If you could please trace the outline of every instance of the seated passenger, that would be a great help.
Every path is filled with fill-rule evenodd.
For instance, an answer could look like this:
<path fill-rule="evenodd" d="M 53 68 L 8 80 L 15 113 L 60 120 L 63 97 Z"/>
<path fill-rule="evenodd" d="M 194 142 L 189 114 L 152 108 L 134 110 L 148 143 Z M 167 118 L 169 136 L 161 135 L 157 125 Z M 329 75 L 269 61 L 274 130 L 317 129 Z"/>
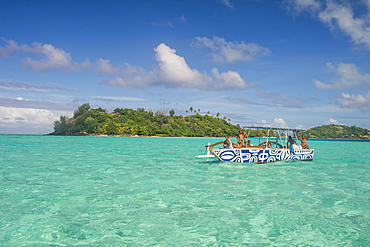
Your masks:
<path fill-rule="evenodd" d="M 302 133 L 301 138 L 298 137 L 298 138 L 301 142 L 301 145 L 303 149 L 309 149 L 308 145 L 307 144 L 307 139 L 309 138 L 310 132 L 307 137 L 304 137 Z"/>
<path fill-rule="evenodd" d="M 226 138 L 223 144 L 223 148 L 232 148 L 232 144 L 229 138 L 229 136 L 226 136 Z"/>
<path fill-rule="evenodd" d="M 248 140 L 246 146 L 247 147 L 252 147 L 254 145 L 251 144 L 251 140 Z"/>

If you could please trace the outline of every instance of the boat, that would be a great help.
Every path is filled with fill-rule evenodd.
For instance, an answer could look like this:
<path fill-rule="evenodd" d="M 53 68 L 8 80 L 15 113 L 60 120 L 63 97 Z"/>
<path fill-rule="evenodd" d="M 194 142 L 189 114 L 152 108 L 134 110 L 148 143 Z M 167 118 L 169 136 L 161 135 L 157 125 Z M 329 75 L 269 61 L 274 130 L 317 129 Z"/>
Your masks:
<path fill-rule="evenodd" d="M 312 161 L 314 157 L 314 149 L 312 149 L 307 146 L 294 144 L 289 146 L 287 144 L 288 139 L 292 136 L 298 140 L 299 140 L 298 133 L 305 130 L 301 129 L 284 128 L 264 127 L 242 127 L 249 131 L 252 130 L 256 130 L 262 134 L 262 136 L 253 139 L 253 141 L 258 140 L 259 144 L 254 146 L 245 140 L 242 145 L 227 141 L 221 141 L 211 145 L 209 144 L 205 146 L 209 154 L 197 156 L 197 158 L 205 158 L 214 157 L 221 161 L 235 162 L 240 163 L 264 163 L 287 160 L 291 160 Z M 223 145 L 223 147 L 218 147 L 219 145 Z"/>
<path fill-rule="evenodd" d="M 209 144 L 205 146 L 206 148 L 206 153 L 202 155 L 198 155 L 194 157 L 196 158 L 215 158 L 215 156 L 211 153 L 210 148 L 210 143 L 207 143 Z"/>

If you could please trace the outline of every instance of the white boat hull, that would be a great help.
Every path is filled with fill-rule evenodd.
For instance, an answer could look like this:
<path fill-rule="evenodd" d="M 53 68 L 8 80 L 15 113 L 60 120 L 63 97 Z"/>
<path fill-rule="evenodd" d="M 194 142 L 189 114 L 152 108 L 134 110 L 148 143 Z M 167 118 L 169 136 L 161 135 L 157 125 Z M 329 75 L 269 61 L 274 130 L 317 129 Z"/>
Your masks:
<path fill-rule="evenodd" d="M 202 155 L 198 155 L 194 157 L 196 158 L 215 158 L 215 155 L 211 153 L 209 145 L 211 144 L 209 142 L 206 149 L 206 154 Z"/>
<path fill-rule="evenodd" d="M 196 158 L 214 158 L 216 157 L 212 154 L 207 154 L 205 155 L 200 155 L 194 157 Z"/>
<path fill-rule="evenodd" d="M 263 163 L 279 161 L 286 160 L 300 160 L 309 161 L 313 160 L 314 154 L 314 149 L 303 149 L 295 150 L 293 154 L 289 149 L 279 148 L 268 148 L 264 149 L 258 148 L 233 148 L 229 149 L 211 149 L 212 154 L 217 158 L 222 161 L 236 162 L 241 163 L 247 163 L 251 162 L 256 163 Z"/>

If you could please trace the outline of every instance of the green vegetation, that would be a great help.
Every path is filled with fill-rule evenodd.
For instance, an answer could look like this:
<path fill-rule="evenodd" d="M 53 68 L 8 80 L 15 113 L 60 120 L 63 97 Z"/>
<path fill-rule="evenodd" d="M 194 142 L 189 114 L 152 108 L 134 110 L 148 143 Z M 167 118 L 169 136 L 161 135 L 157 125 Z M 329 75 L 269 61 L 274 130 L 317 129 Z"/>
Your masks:
<path fill-rule="evenodd" d="M 191 107 L 185 112 L 194 113 L 194 115 L 186 116 L 176 116 L 174 110 L 170 110 L 168 116 L 166 111 L 159 110 L 154 113 L 143 108 L 131 109 L 116 108 L 112 113 L 108 113 L 105 109 L 99 108 L 95 109 L 91 109 L 89 104 L 87 103 L 78 107 L 71 119 L 64 116 L 60 116 L 60 120 L 54 122 L 54 132 L 50 135 L 114 135 L 133 136 L 138 135 L 147 136 L 198 137 L 209 136 L 213 137 L 228 136 L 237 136 L 241 127 L 238 125 L 233 125 L 226 121 L 226 117 L 220 119 L 220 113 L 216 113 L 216 117 L 211 116 L 209 111 L 206 115 L 199 115 L 200 109 L 195 110 Z M 325 125 L 306 130 L 303 134 L 307 136 L 310 132 L 310 138 L 333 138 L 368 139 L 370 134 L 369 130 L 354 126 L 349 127 L 342 125 Z M 266 131 L 249 130 L 245 132 L 251 137 L 264 136 Z M 270 131 L 269 136 L 275 136 L 274 132 Z"/>
<path fill-rule="evenodd" d="M 312 128 L 306 130 L 304 134 L 306 135 L 311 132 L 311 138 L 331 138 L 352 139 L 368 139 L 370 134 L 369 130 L 354 126 L 348 127 L 350 126 L 340 125 L 335 125 L 331 124 L 333 125 L 325 125 Z"/>
<path fill-rule="evenodd" d="M 136 110 L 130 109 L 116 108 L 112 113 L 108 113 L 105 109 L 99 108 L 95 109 L 91 109 L 89 103 L 81 105 L 74 113 L 74 117 L 68 118 L 65 116 L 60 116 L 60 120 L 54 122 L 54 132 L 50 135 L 133 135 L 156 136 L 171 136 L 175 137 L 180 136 L 192 137 L 211 136 L 215 137 L 222 136 L 236 136 L 240 130 L 240 126 L 236 126 L 226 121 L 226 118 L 219 118 L 220 113 L 215 117 L 208 115 L 199 115 L 200 109 L 194 110 L 191 106 L 190 111 L 196 114 L 184 117 L 175 115 L 175 110 L 170 110 L 168 116 L 166 111 L 160 110 L 154 113 L 151 111 L 146 111 L 143 107 Z"/>

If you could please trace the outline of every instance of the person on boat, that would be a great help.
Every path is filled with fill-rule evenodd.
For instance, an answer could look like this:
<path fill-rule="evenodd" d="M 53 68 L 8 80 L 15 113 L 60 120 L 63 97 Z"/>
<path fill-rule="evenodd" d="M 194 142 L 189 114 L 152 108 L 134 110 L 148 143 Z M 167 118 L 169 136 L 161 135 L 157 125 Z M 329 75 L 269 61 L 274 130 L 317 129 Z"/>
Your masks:
<path fill-rule="evenodd" d="M 250 140 L 248 140 L 248 136 L 245 132 L 244 134 L 243 137 L 243 147 L 248 147 L 248 142 L 250 145 Z"/>
<path fill-rule="evenodd" d="M 251 140 L 248 140 L 246 144 L 246 147 L 252 147 L 254 145 L 251 144 Z"/>
<path fill-rule="evenodd" d="M 240 147 L 242 147 L 243 137 L 244 139 L 244 134 L 243 130 L 240 130 L 239 133 L 237 141 L 237 145 Z"/>
<path fill-rule="evenodd" d="M 261 143 L 257 146 L 264 148 L 271 148 L 271 146 L 272 146 L 270 141 L 266 141 Z"/>
<path fill-rule="evenodd" d="M 287 147 L 291 148 L 290 149 L 290 151 L 292 154 L 296 154 L 295 153 L 293 145 L 297 142 L 290 136 L 289 135 L 287 143 Z"/>
<path fill-rule="evenodd" d="M 309 148 L 307 144 L 307 139 L 309 138 L 310 134 L 310 132 L 307 136 L 306 138 L 302 133 L 301 137 L 299 137 L 297 138 L 301 141 L 301 145 L 303 149 L 309 149 Z"/>
<path fill-rule="evenodd" d="M 229 136 L 227 136 L 226 135 L 225 140 L 223 144 L 223 148 L 232 148 L 232 144 L 229 138 Z"/>

